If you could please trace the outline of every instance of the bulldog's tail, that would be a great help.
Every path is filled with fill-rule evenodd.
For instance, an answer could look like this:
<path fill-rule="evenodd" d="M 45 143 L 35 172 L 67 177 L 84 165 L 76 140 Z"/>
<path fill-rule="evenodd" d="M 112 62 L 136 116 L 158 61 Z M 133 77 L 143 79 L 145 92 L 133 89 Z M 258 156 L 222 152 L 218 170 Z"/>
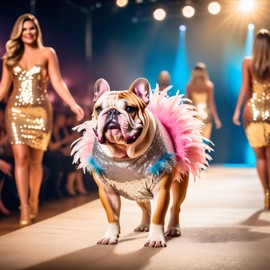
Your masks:
<path fill-rule="evenodd" d="M 183 98 L 183 95 L 179 95 L 179 92 L 174 96 L 168 98 L 167 93 L 171 88 L 171 86 L 160 92 L 157 85 L 157 87 L 151 95 L 150 98 L 150 102 L 148 108 L 163 125 L 171 136 L 175 152 L 177 164 L 176 168 L 177 172 L 177 179 L 180 179 L 180 175 L 188 173 L 193 175 L 195 179 L 200 176 L 200 171 L 208 166 L 208 162 L 212 159 L 208 153 L 213 150 L 206 142 L 207 140 L 200 134 L 204 125 L 202 121 L 196 118 L 198 114 L 196 108 L 190 104 L 190 100 Z"/>

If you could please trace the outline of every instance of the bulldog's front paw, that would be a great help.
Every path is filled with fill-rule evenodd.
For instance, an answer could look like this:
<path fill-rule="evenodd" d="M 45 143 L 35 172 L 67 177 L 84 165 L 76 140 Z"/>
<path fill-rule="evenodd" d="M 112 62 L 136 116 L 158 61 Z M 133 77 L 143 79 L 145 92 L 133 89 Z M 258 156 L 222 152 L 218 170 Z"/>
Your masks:
<path fill-rule="evenodd" d="M 108 244 L 110 245 L 117 244 L 119 235 L 120 233 L 120 228 L 119 224 L 115 222 L 116 223 L 109 223 L 109 224 L 106 231 L 104 235 L 97 243 L 97 244 L 108 245 Z"/>
<path fill-rule="evenodd" d="M 147 241 L 144 246 L 149 247 L 156 247 L 154 248 L 161 247 L 166 247 L 166 243 L 164 233 L 163 225 L 161 225 L 151 224 L 150 229 L 149 235 Z"/>

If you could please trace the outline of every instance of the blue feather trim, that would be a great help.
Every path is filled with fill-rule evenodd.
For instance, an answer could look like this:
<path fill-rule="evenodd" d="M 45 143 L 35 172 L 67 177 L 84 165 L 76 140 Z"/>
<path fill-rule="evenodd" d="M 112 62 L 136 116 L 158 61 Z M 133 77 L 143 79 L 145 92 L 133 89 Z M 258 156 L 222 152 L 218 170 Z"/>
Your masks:
<path fill-rule="evenodd" d="M 89 172 L 94 171 L 95 171 L 98 176 L 100 176 L 104 174 L 104 170 L 102 168 L 91 155 L 88 159 L 88 164 L 87 168 Z"/>
<path fill-rule="evenodd" d="M 150 167 L 149 168 L 147 172 L 155 176 L 157 176 L 165 172 L 163 171 L 169 172 L 172 170 L 172 166 L 173 168 L 176 164 L 175 155 L 172 153 L 168 153 L 163 156 L 163 157 Z"/>

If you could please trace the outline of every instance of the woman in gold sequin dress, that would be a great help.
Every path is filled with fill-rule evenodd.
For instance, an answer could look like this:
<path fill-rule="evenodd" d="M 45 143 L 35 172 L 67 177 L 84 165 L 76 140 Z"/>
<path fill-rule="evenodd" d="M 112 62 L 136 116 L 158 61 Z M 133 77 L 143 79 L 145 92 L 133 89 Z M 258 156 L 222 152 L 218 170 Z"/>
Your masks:
<path fill-rule="evenodd" d="M 77 120 L 81 120 L 84 115 L 82 108 L 76 103 L 62 78 L 59 67 L 57 56 L 54 50 L 48 47 L 44 47 L 42 41 L 42 36 L 38 21 L 32 14 L 23 14 L 16 21 L 12 31 L 10 39 L 6 44 L 6 52 L 3 58 L 3 62 L 2 77 L 0 87 L 0 101 L 6 96 L 11 84 L 13 84 L 13 89 L 8 101 L 6 109 L 5 118 L 6 129 L 11 143 L 15 161 L 15 178 L 20 201 L 20 225 L 29 225 L 33 219 L 37 216 L 38 208 L 38 200 L 40 188 L 42 180 L 42 161 L 44 152 L 47 148 L 50 139 L 52 127 L 52 112 L 51 105 L 48 98 L 47 87 L 49 78 L 56 92 L 77 116 Z"/>
<path fill-rule="evenodd" d="M 243 120 L 245 132 L 249 142 L 256 156 L 256 166 L 258 174 L 262 184 L 265 196 L 264 203 L 264 209 L 270 209 L 270 35 L 269 31 L 265 29 L 261 29 L 257 34 L 253 46 L 252 57 L 245 57 L 242 64 L 242 84 L 237 103 L 233 117 L 234 124 L 239 125 L 241 124 L 239 120 L 242 105 L 245 103 L 243 114 Z"/>
<path fill-rule="evenodd" d="M 210 139 L 212 128 L 212 117 L 214 120 L 214 122 L 217 129 L 221 128 L 222 124 L 218 116 L 214 99 L 214 87 L 213 83 L 209 79 L 208 74 L 205 63 L 197 63 L 192 71 L 191 78 L 189 82 L 186 87 L 186 97 L 192 101 L 193 105 L 197 108 L 199 115 L 200 119 L 204 122 L 205 126 L 202 132 L 202 134 L 205 138 Z"/>

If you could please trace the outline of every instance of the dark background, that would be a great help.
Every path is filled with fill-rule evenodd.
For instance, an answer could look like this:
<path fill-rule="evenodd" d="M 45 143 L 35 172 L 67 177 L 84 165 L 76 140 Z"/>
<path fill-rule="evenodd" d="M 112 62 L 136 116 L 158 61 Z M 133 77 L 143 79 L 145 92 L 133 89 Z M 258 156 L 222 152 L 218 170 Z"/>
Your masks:
<path fill-rule="evenodd" d="M 196 62 L 201 61 L 206 63 L 210 77 L 215 86 L 215 98 L 218 110 L 223 126 L 221 130 L 213 129 L 212 136 L 215 147 L 213 163 L 241 164 L 254 165 L 254 156 L 248 144 L 242 127 L 235 127 L 231 121 L 241 83 L 241 63 L 243 58 L 247 53 L 247 25 L 252 22 L 255 26 L 255 33 L 261 28 L 270 28 L 269 12 L 270 4 L 267 0 L 256 0 L 257 9 L 249 15 L 244 15 L 237 7 L 238 0 L 227 0 L 219 1 L 223 7 L 220 14 L 214 16 L 207 13 L 207 6 L 210 0 L 193 1 L 196 11 L 195 17 L 187 19 L 180 14 L 180 9 L 186 1 L 158 1 L 145 0 L 140 4 L 135 4 L 135 0 L 131 1 L 127 7 L 120 9 L 115 7 L 114 1 L 110 0 L 97 1 L 85 0 L 31 0 L 0 0 L 0 56 L 5 53 L 5 45 L 17 17 L 23 13 L 32 12 L 38 18 L 42 31 L 45 46 L 53 47 L 57 52 L 63 77 L 77 101 L 91 111 L 92 86 L 98 78 L 103 77 L 108 81 L 112 89 L 127 89 L 134 80 L 139 77 L 146 77 L 154 89 L 159 71 L 166 69 L 172 74 L 173 92 L 179 89 L 181 93 L 185 94 L 185 85 L 189 79 L 190 71 Z M 167 11 L 167 18 L 161 22 L 155 21 L 152 17 L 152 11 L 158 7 L 164 7 Z M 185 36 L 185 49 L 179 42 L 179 28 L 181 24 L 187 25 L 187 30 Z M 178 55 L 184 49 L 186 62 L 179 62 Z M 54 92 L 50 89 L 50 94 L 54 96 Z"/>

